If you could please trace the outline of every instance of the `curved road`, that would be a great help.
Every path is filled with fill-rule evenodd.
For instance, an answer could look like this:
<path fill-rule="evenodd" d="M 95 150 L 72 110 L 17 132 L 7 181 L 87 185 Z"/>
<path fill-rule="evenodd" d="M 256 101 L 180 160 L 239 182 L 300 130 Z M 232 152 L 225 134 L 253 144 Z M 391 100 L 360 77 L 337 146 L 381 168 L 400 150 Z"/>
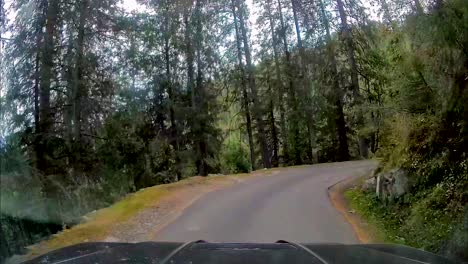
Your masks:
<path fill-rule="evenodd" d="M 374 169 L 377 164 L 372 161 L 349 162 L 317 165 L 304 167 L 281 169 L 276 175 L 257 177 L 228 188 L 205 195 L 184 211 L 182 215 L 158 233 L 156 238 L 160 241 L 177 241 L 182 242 L 201 239 L 212 242 L 274 242 L 281 239 L 297 242 L 312 243 L 359 243 L 351 227 L 335 209 L 328 198 L 327 188 L 340 181 L 350 177 L 358 177 L 364 175 Z"/>

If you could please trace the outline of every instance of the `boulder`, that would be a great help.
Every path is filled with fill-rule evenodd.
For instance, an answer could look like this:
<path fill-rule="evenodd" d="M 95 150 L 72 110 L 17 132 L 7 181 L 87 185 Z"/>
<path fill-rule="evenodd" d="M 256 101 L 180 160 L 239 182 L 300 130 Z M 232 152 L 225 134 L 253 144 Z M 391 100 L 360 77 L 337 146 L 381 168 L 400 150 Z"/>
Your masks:
<path fill-rule="evenodd" d="M 410 188 L 409 183 L 408 175 L 405 169 L 397 168 L 385 173 L 379 173 L 376 178 L 376 194 L 382 201 L 389 202 L 393 201 L 401 197 L 405 194 L 408 193 Z"/>
<path fill-rule="evenodd" d="M 399 198 L 403 196 L 405 194 L 409 192 L 409 183 L 408 176 L 406 171 L 402 169 L 399 169 L 393 172 L 392 176 L 391 195 L 395 198 Z"/>
<path fill-rule="evenodd" d="M 374 177 L 370 178 L 365 181 L 364 182 L 361 187 L 361 190 L 367 192 L 374 190 L 375 190 L 376 186 L 376 179 L 377 178 Z"/>

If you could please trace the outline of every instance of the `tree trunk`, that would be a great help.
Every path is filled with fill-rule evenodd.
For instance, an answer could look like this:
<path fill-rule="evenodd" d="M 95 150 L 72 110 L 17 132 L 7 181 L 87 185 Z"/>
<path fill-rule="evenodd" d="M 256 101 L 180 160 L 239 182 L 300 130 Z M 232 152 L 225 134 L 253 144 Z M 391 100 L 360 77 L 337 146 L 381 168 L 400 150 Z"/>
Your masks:
<path fill-rule="evenodd" d="M 356 63 L 354 47 L 351 30 L 347 22 L 347 19 L 342 0 L 336 0 L 339 12 L 341 22 L 343 38 L 347 47 L 347 54 L 351 69 L 351 88 L 357 101 L 360 102 L 361 99 L 359 82 L 358 75 L 357 63 Z"/>
<path fill-rule="evenodd" d="M 354 95 L 354 99 L 357 105 L 362 105 L 362 100 L 360 92 L 360 88 L 358 74 L 359 76 L 358 69 L 355 57 L 355 53 L 351 30 L 347 22 L 347 18 L 342 0 L 336 0 L 341 21 L 343 37 L 347 47 L 348 59 L 350 64 L 351 70 L 351 89 Z M 367 139 L 359 134 L 358 138 L 360 155 L 364 158 L 368 158 L 368 146 Z M 357 125 L 362 126 L 364 122 L 364 118 L 361 112 L 362 111 L 358 111 L 357 118 Z"/>
<path fill-rule="evenodd" d="M 291 0 L 293 12 L 293 16 L 295 27 L 297 42 L 297 46 L 299 50 L 299 57 L 300 61 L 299 64 L 301 68 L 299 69 L 300 73 L 300 76 L 303 81 L 302 83 L 303 87 L 304 88 L 308 87 L 305 82 L 308 80 L 305 75 L 306 75 L 306 66 L 307 66 L 305 62 L 305 50 L 304 50 L 299 21 L 297 11 L 298 13 L 298 9 L 297 0 Z M 305 88 L 303 92 L 305 92 Z"/>
<path fill-rule="evenodd" d="M 88 10 L 88 0 L 82 0 L 80 3 L 80 10 L 78 32 L 76 46 L 77 51 L 76 66 L 73 72 L 73 122 L 74 126 L 73 135 L 74 141 L 72 151 L 72 165 L 74 176 L 76 176 L 81 172 L 80 164 L 82 147 L 82 135 L 81 131 L 82 127 L 82 98 L 85 94 L 85 86 L 83 81 L 84 61 L 85 26 Z"/>
<path fill-rule="evenodd" d="M 292 7 L 293 11 L 293 16 L 294 20 L 295 28 L 297 39 L 297 45 L 299 49 L 303 49 L 303 45 L 301 36 L 300 32 L 300 28 L 297 11 L 298 9 L 297 3 L 296 1 L 298 0 L 291 0 Z"/>
<path fill-rule="evenodd" d="M 300 62 L 299 64 L 301 68 L 300 69 L 300 74 L 301 79 L 305 80 L 305 67 L 306 69 L 305 60 L 305 51 L 303 45 L 299 21 L 297 11 L 298 8 L 296 0 L 291 0 L 293 12 L 293 16 L 295 27 L 297 42 L 297 46 L 299 50 L 299 56 Z M 304 82 L 303 84 L 302 82 L 303 86 L 305 86 Z"/>
<path fill-rule="evenodd" d="M 251 116 L 250 113 L 249 98 L 247 88 L 246 78 L 245 74 L 245 70 L 242 58 L 242 47 L 240 34 L 239 30 L 237 13 L 236 13 L 234 0 L 232 6 L 232 10 L 234 21 L 236 37 L 237 54 L 238 64 L 239 69 L 241 77 L 242 101 L 246 122 L 250 154 L 250 158 L 252 170 L 256 170 L 254 145 Z"/>
<path fill-rule="evenodd" d="M 285 86 L 284 88 L 282 75 L 280 67 L 279 56 L 279 52 L 277 46 L 279 42 L 276 35 L 274 26 L 274 22 L 271 10 L 271 0 L 267 0 L 266 7 L 268 15 L 270 27 L 270 31 L 272 38 L 272 43 L 275 63 L 275 67 L 276 77 L 279 84 L 278 96 L 278 100 L 280 115 L 280 122 L 282 138 L 283 152 L 283 157 L 286 158 L 289 152 L 288 141 L 288 134 L 285 117 L 284 100 Z"/>
<path fill-rule="evenodd" d="M 187 91 L 190 96 L 192 109 L 196 108 L 195 107 L 194 81 L 194 54 L 192 42 L 192 36 L 191 38 L 192 33 L 191 24 L 189 20 L 189 11 L 187 8 L 184 12 L 185 35 L 186 54 L 187 66 Z"/>
<path fill-rule="evenodd" d="M 40 56 L 39 52 L 36 53 L 35 64 L 35 69 L 34 92 L 34 116 L 35 132 L 36 134 L 40 134 L 40 127 L 39 110 L 40 112 L 39 103 L 39 83 L 40 79 L 39 72 L 40 71 L 39 64 Z M 40 39 L 38 36 L 37 47 L 41 46 L 40 45 Z"/>
<path fill-rule="evenodd" d="M 196 95 L 195 99 L 196 103 L 196 109 L 203 117 L 208 115 L 208 111 L 206 101 L 206 93 L 204 83 L 204 73 L 203 75 L 204 67 L 204 63 L 201 57 L 203 48 L 203 33 L 202 16 L 203 0 L 197 0 L 195 5 L 196 29 L 195 43 L 196 47 L 197 67 L 196 90 Z M 207 163 L 208 155 L 208 144 L 205 133 L 206 133 L 206 120 L 199 120 L 199 124 L 200 128 L 199 133 L 197 133 L 198 141 L 198 161 L 197 159 L 198 174 L 201 176 L 207 176 L 209 172 L 209 164 Z"/>
<path fill-rule="evenodd" d="M 296 88 L 294 82 L 294 78 L 293 73 L 294 69 L 291 60 L 291 53 L 290 55 L 286 34 L 286 26 L 284 20 L 281 2 L 281 0 L 278 0 L 278 10 L 280 18 L 281 30 L 281 36 L 283 44 L 286 59 L 287 67 L 287 74 L 289 82 L 289 94 L 290 99 L 289 103 L 292 110 L 292 114 L 289 118 L 293 135 L 292 142 L 288 159 L 293 159 L 294 164 L 300 164 L 301 160 L 300 155 L 298 149 L 299 133 L 298 116 L 298 104 L 296 94 Z"/>
<path fill-rule="evenodd" d="M 47 152 L 45 151 L 48 139 L 51 135 L 53 121 L 50 102 L 51 88 L 51 84 L 53 76 L 53 70 L 54 64 L 53 60 L 55 39 L 59 4 L 58 5 L 58 0 L 44 1 L 44 8 L 46 8 L 46 16 L 45 25 L 44 42 L 41 59 L 40 75 L 39 104 L 40 108 L 39 113 L 40 127 L 41 135 L 40 133 L 41 142 L 39 158 L 38 162 L 39 170 L 45 174 L 48 167 L 47 160 Z"/>
<path fill-rule="evenodd" d="M 39 92 L 40 76 L 40 52 L 39 48 L 41 45 L 42 27 L 41 25 L 37 31 L 37 35 L 38 33 L 36 44 L 38 49 L 36 53 L 35 63 L 34 90 L 33 89 L 34 95 L 34 122 L 35 128 L 34 153 L 36 161 L 37 166 L 40 159 L 41 159 L 40 154 L 41 150 L 39 150 L 40 146 L 39 141 L 41 133 L 40 114 L 39 96 L 40 90 Z"/>
<path fill-rule="evenodd" d="M 67 166 L 72 167 L 73 163 L 74 156 L 73 151 L 73 124 L 74 98 L 74 68 L 73 64 L 74 58 L 73 50 L 74 44 L 74 29 L 70 28 L 68 33 L 69 37 L 69 41 L 67 49 L 66 56 L 67 69 L 65 74 L 67 82 L 66 95 L 67 99 L 66 102 L 67 106 L 65 107 L 64 116 L 64 121 L 66 128 L 66 133 L 65 137 L 67 148 L 69 155 L 67 162 Z"/>
<path fill-rule="evenodd" d="M 309 89 L 311 89 L 311 83 L 309 78 L 307 75 L 308 69 L 306 61 L 306 55 L 301 35 L 301 32 L 298 15 L 299 6 L 297 0 L 291 0 L 293 11 L 293 15 L 294 21 L 297 40 L 297 46 L 299 50 L 299 62 L 300 68 L 299 70 L 302 89 L 300 92 L 303 96 L 301 101 L 304 110 L 307 110 L 306 102 L 310 102 L 309 98 L 310 92 L 309 94 Z M 306 121 L 307 125 L 308 134 L 307 139 L 309 155 L 312 150 L 312 141 L 310 136 L 312 128 L 312 113 L 306 111 L 303 119 Z"/>
<path fill-rule="evenodd" d="M 338 76 L 337 64 L 335 56 L 335 51 L 332 43 L 328 19 L 326 15 L 325 10 L 323 3 L 323 0 L 320 0 L 320 5 L 321 13 L 324 24 L 326 31 L 326 35 L 328 46 L 328 53 L 330 58 L 331 64 L 331 69 L 333 77 L 333 102 L 335 105 L 336 111 L 335 120 L 338 138 L 338 152 L 337 159 L 340 161 L 344 161 L 349 160 L 349 155 L 348 142 L 346 130 L 346 125 L 344 116 L 342 99 L 343 97 L 342 90 L 340 87 Z"/>
<path fill-rule="evenodd" d="M 307 129 L 308 135 L 307 140 L 308 138 L 308 147 L 307 152 L 308 150 L 309 161 L 310 163 L 314 163 L 314 158 L 313 149 L 312 140 L 313 138 L 312 133 L 312 129 L 309 123 L 308 122 Z"/>
<path fill-rule="evenodd" d="M 195 69 L 194 65 L 195 61 L 195 51 L 192 42 L 193 42 L 192 31 L 192 24 L 189 20 L 189 7 L 184 11 L 185 37 L 186 52 L 187 66 L 187 89 L 190 96 L 191 104 L 191 108 L 194 113 L 199 112 L 197 103 L 199 99 L 197 96 L 197 92 L 200 87 L 198 81 L 199 77 L 197 77 L 197 84 L 195 84 Z M 206 176 L 205 168 L 205 164 L 203 162 L 203 157 L 201 157 L 202 148 L 202 144 L 196 138 L 194 141 L 194 148 L 196 151 L 196 160 L 197 174 L 202 176 Z M 196 115 L 191 116 L 192 130 L 195 126 L 199 121 L 196 119 Z M 199 46 L 198 42 L 194 44 L 195 46 L 197 54 L 197 63 L 199 63 L 199 54 L 198 52 Z M 198 12 L 199 5 L 197 0 L 197 7 L 195 18 L 198 21 L 199 10 Z M 198 41 L 198 24 L 197 25 L 197 33 L 196 40 Z"/>
<path fill-rule="evenodd" d="M 44 1 L 43 3 L 45 18 L 45 22 L 44 42 L 41 50 L 40 61 L 39 101 L 39 128 L 40 132 L 36 150 L 38 161 L 37 163 L 38 169 L 41 173 L 41 178 L 43 185 L 43 192 L 47 201 L 46 205 L 46 209 L 50 222 L 56 222 L 60 221 L 60 216 L 55 205 L 58 200 L 58 191 L 49 176 L 51 167 L 49 163 L 51 154 L 48 149 L 50 140 L 53 135 L 53 124 L 54 120 L 50 102 L 51 96 L 52 81 L 54 77 L 54 63 L 53 59 L 57 32 L 57 20 L 59 12 L 59 0 L 54 0 Z"/>
<path fill-rule="evenodd" d="M 255 72 L 252 60 L 250 49 L 249 41 L 247 36 L 247 32 L 243 15 L 243 10 L 241 6 L 240 0 L 236 0 L 237 2 L 237 8 L 239 12 L 239 22 L 241 35 L 243 40 L 244 48 L 244 52 L 246 60 L 248 82 L 251 91 L 254 116 L 256 120 L 262 154 L 263 166 L 266 168 L 271 168 L 271 162 L 269 150 L 267 142 L 265 135 L 265 131 L 264 124 L 262 118 L 262 111 L 259 103 L 255 77 Z"/>
<path fill-rule="evenodd" d="M 383 14 L 384 18 L 387 22 L 390 27 L 393 28 L 393 21 L 390 12 L 388 4 L 386 1 L 387 0 L 380 0 L 381 7 L 383 11 Z"/>
<path fill-rule="evenodd" d="M 34 155 L 35 161 L 34 163 L 38 169 L 39 167 L 39 162 L 41 159 L 40 154 L 42 150 L 40 150 L 41 146 L 40 142 L 41 136 L 40 110 L 39 99 L 40 95 L 39 94 L 40 92 L 39 87 L 41 79 L 41 70 L 40 66 L 41 60 L 41 52 L 40 48 L 42 44 L 43 39 L 43 35 L 42 28 L 44 25 L 44 21 L 39 21 L 37 25 L 36 32 L 36 46 L 37 48 L 34 69 L 34 86 L 33 90 L 34 96 L 34 140 L 33 144 L 34 150 Z M 0 41 L 0 51 L 3 51 L 3 42 Z M 4 12 L 2 4 L 0 6 L 0 12 Z M 2 21 L 2 23 L 6 21 Z M 4 26 L 3 24 L 0 26 Z"/>
<path fill-rule="evenodd" d="M 165 62 L 166 78 L 166 82 L 165 82 L 169 99 L 169 107 L 170 131 L 170 139 L 169 141 L 173 148 L 174 152 L 175 166 L 175 174 L 174 180 L 175 182 L 179 181 L 181 177 L 180 166 L 179 150 L 178 133 L 177 126 L 175 118 L 175 112 L 174 105 L 176 100 L 173 89 L 172 75 L 171 71 L 170 48 L 170 41 L 171 35 L 170 28 L 169 5 L 169 1 L 166 4 L 166 10 L 164 24 L 164 52 Z"/>
<path fill-rule="evenodd" d="M 414 0 L 414 4 L 417 14 L 423 14 L 424 12 L 424 10 L 420 1 L 418 0 Z"/>
<path fill-rule="evenodd" d="M 255 148 L 254 143 L 252 125 L 252 120 L 250 112 L 249 102 L 249 98 L 247 90 L 245 77 L 243 75 L 242 86 L 243 106 L 245 114 L 246 124 L 248 137 L 250 156 L 251 166 L 252 170 L 256 170 Z"/>
<path fill-rule="evenodd" d="M 273 100 L 274 99 L 270 98 L 269 107 L 269 114 L 270 124 L 271 134 L 273 142 L 273 149 L 272 166 L 274 167 L 278 167 L 279 163 L 278 154 L 278 146 L 279 146 L 278 142 L 278 138 L 274 113 L 274 105 Z M 268 80 L 269 90 L 270 94 L 272 94 L 273 93 L 270 80 Z"/>

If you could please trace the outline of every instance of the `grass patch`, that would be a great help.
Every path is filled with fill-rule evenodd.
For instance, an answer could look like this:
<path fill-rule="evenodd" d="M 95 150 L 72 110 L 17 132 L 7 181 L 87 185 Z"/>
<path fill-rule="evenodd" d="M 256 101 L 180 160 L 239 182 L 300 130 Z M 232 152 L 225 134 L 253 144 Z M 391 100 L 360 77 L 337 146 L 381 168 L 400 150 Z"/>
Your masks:
<path fill-rule="evenodd" d="M 375 232 L 373 232 L 374 237 L 373 240 L 385 243 L 405 244 L 404 238 L 398 236 L 399 220 L 379 203 L 374 195 L 370 193 L 365 193 L 355 188 L 345 191 L 345 196 L 351 207 L 355 211 L 366 220 L 367 223 L 374 227 Z"/>
<path fill-rule="evenodd" d="M 401 244 L 430 251 L 436 253 L 441 253 L 442 248 L 451 238 L 456 233 L 455 230 L 461 221 L 463 213 L 459 211 L 455 212 L 447 210 L 443 208 L 431 206 L 441 190 L 435 189 L 423 194 L 410 198 L 410 202 L 390 205 L 385 206 L 379 202 L 373 193 L 366 193 L 356 188 L 345 191 L 345 197 L 349 202 L 351 207 L 371 225 L 375 227 L 376 240 L 386 243 Z"/>
<path fill-rule="evenodd" d="M 55 235 L 50 239 L 33 248 L 30 254 L 37 255 L 57 249 L 85 242 L 96 241 L 101 241 L 109 235 L 115 225 L 126 221 L 131 217 L 135 215 L 140 211 L 155 205 L 162 197 L 167 196 L 170 192 L 167 186 L 162 185 L 149 188 L 128 196 L 110 207 L 99 210 L 84 217 L 87 221 Z"/>

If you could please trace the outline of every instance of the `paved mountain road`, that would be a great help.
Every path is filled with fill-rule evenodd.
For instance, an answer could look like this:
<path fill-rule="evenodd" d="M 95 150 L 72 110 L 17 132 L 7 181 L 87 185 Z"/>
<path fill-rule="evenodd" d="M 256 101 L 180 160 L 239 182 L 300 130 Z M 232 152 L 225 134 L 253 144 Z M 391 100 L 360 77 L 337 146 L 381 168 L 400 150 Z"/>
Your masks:
<path fill-rule="evenodd" d="M 198 200 L 188 208 L 173 222 L 160 231 L 156 236 L 157 241 L 177 241 L 182 242 L 201 239 L 213 242 L 274 242 L 281 239 L 297 242 L 322 243 L 359 243 L 351 227 L 333 206 L 327 195 L 327 188 L 340 181 L 350 177 L 358 177 L 368 173 L 375 168 L 376 163 L 372 161 L 358 161 L 341 163 L 323 164 L 303 167 L 282 169 L 274 176 L 261 176 L 222 190 L 209 193 Z"/>

